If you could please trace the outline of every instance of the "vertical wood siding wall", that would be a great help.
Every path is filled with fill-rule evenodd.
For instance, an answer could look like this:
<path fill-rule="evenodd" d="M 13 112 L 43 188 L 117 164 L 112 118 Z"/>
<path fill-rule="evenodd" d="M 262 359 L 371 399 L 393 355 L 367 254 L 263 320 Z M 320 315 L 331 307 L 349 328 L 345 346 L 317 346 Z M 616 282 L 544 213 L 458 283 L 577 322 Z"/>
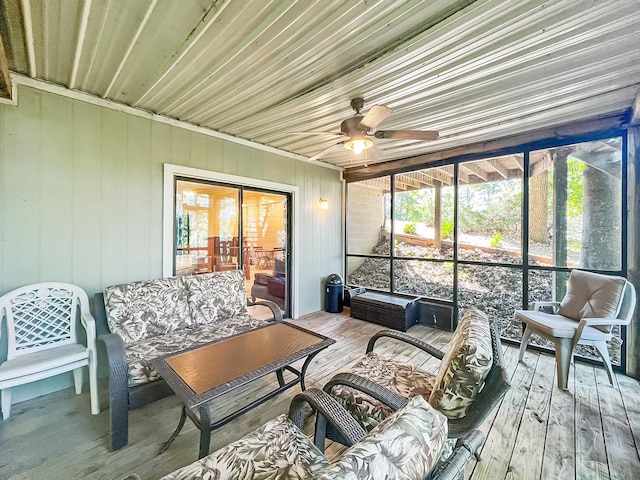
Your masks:
<path fill-rule="evenodd" d="M 60 281 L 74 283 L 86 290 L 90 297 L 108 285 L 160 277 L 162 273 L 162 198 L 163 164 L 169 163 L 299 186 L 301 196 L 299 271 L 299 314 L 322 309 L 322 278 L 328 274 L 342 271 L 342 185 L 339 172 L 124 113 L 25 87 L 20 87 L 18 107 L 0 105 L 0 295 L 22 285 L 43 281 Z M 330 210 L 320 210 L 319 197 L 328 198 Z"/>

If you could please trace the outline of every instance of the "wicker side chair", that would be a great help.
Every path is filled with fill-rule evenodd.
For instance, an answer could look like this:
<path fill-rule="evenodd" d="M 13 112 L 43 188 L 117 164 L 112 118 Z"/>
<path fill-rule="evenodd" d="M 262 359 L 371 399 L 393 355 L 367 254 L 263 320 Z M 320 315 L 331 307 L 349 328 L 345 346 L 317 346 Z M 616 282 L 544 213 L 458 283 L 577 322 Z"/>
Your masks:
<path fill-rule="evenodd" d="M 432 394 L 435 384 L 441 377 L 434 373 L 425 371 L 403 362 L 372 353 L 378 339 L 387 338 L 404 343 L 409 347 L 414 347 L 440 360 L 440 376 L 447 367 L 446 362 L 452 360 L 445 353 L 429 344 L 406 333 L 390 330 L 384 330 L 377 333 L 369 340 L 365 357 L 354 366 L 354 371 L 336 374 L 322 389 L 335 396 L 352 414 L 365 429 L 370 430 L 392 412 L 402 408 L 414 395 L 421 395 L 430 401 L 435 408 L 439 410 L 438 401 Z M 492 322 L 488 334 L 490 335 L 492 356 L 490 367 L 482 384 L 475 385 L 474 399 L 462 411 L 444 412 L 448 417 L 449 428 L 448 432 L 449 438 L 459 438 L 468 434 L 479 426 L 486 417 L 501 400 L 510 387 L 502 350 L 497 324 Z M 329 426 L 327 436 L 331 439 L 342 443 L 340 436 Z M 456 381 L 454 372 L 450 381 Z M 476 311 L 474 315 L 483 315 Z M 452 345 L 456 340 L 455 335 Z"/>

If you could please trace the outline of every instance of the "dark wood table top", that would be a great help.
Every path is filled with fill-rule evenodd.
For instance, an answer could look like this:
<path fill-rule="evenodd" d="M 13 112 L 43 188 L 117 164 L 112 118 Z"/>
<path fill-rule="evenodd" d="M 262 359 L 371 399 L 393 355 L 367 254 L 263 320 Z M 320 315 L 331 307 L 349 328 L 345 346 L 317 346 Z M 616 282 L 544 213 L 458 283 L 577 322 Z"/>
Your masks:
<path fill-rule="evenodd" d="M 231 337 L 222 339 L 206 345 L 163 357 L 156 358 L 152 362 L 161 375 L 188 408 L 192 408 L 212 400 L 218 396 L 251 381 L 278 370 L 327 347 L 336 341 L 288 322 L 280 322 Z"/>

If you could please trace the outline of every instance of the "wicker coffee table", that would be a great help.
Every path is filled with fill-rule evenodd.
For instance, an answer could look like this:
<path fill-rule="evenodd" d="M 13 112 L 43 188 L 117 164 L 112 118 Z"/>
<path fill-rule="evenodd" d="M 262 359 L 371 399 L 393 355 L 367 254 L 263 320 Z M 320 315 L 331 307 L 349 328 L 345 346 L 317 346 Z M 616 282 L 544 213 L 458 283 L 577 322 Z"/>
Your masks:
<path fill-rule="evenodd" d="M 161 453 L 167 450 L 184 426 L 185 421 L 188 416 L 200 431 L 200 442 L 199 459 L 209 454 L 211 431 L 220 427 L 285 390 L 299 384 L 305 390 L 304 376 L 308 366 L 315 355 L 336 341 L 287 322 L 280 322 L 264 327 L 175 354 L 154 359 L 152 363 L 166 382 L 182 401 L 183 405 L 180 421 L 174 432 L 161 449 Z M 280 386 L 223 418 L 212 423 L 209 404 L 224 394 L 271 373 L 275 373 Z M 306 357 L 301 370 L 294 369 L 291 364 Z M 294 374 L 295 378 L 285 383 L 284 369 Z"/>

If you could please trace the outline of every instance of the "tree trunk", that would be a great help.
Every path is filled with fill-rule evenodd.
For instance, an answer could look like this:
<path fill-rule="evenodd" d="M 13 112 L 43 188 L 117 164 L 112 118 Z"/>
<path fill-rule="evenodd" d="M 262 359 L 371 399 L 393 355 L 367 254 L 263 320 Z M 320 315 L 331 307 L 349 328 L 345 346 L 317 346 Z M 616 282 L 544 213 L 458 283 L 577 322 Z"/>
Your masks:
<path fill-rule="evenodd" d="M 621 183 L 619 178 L 604 172 L 586 164 L 583 175 L 584 181 L 583 214 L 581 259 L 581 266 L 588 269 L 619 270 L 621 266 Z"/>
<path fill-rule="evenodd" d="M 572 150 L 568 148 L 560 148 L 553 151 L 554 161 L 554 214 L 553 218 L 554 222 L 553 237 L 553 264 L 556 266 L 567 266 L 567 176 L 567 158 Z M 562 281 L 563 275 L 556 272 L 554 277 L 555 281 L 555 300 L 561 300 L 564 296 L 566 292 L 566 283 Z"/>
<path fill-rule="evenodd" d="M 434 247 L 440 249 L 441 249 L 442 231 L 441 232 L 442 224 L 442 188 L 440 182 L 436 182 L 434 196 L 435 194 L 434 203 Z"/>
<path fill-rule="evenodd" d="M 532 242 L 549 244 L 548 219 L 548 169 L 530 178 L 529 189 L 529 237 Z"/>

